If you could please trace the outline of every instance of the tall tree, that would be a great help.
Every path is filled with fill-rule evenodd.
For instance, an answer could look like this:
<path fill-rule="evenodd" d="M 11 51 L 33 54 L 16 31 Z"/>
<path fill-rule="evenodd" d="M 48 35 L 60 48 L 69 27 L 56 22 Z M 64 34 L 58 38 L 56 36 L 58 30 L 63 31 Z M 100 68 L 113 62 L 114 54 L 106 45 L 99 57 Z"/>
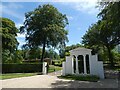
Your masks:
<path fill-rule="evenodd" d="M 18 31 L 19 30 L 15 27 L 15 23 L 11 20 L 7 18 L 0 18 L 0 22 L 1 20 L 0 24 L 1 26 L 0 25 L 1 30 L 0 28 L 0 34 L 1 36 L 0 37 L 2 37 L 2 57 L 3 63 L 6 62 L 8 62 L 10 59 L 12 62 L 12 57 L 14 57 L 15 50 L 17 49 L 18 43 L 17 39 L 16 38 Z"/>
<path fill-rule="evenodd" d="M 101 19 L 103 23 L 104 20 L 104 27 L 100 28 L 103 29 L 105 31 L 106 28 L 106 32 L 103 33 L 107 33 L 107 37 L 109 38 L 107 38 L 109 42 L 108 41 L 107 47 L 109 58 L 109 59 L 111 62 L 111 67 L 115 66 L 114 65 L 113 58 L 111 51 L 116 45 L 120 44 L 120 17 L 119 19 L 120 15 L 120 8 L 119 10 L 120 6 L 120 1 L 116 2 L 109 2 L 105 3 L 105 2 L 100 4 L 101 6 L 99 7 L 103 7 L 103 8 L 99 14 L 98 15 Z"/>
<path fill-rule="evenodd" d="M 2 49 L 4 50 L 8 49 L 11 53 L 14 52 L 14 51 L 17 47 L 18 46 L 18 42 L 16 38 L 18 31 L 19 30 L 15 27 L 15 23 L 11 20 L 7 18 L 0 18 L 2 22 L 0 22 L 1 23 L 3 24 L 1 24 L 2 26 L 1 25 L 2 29 L 0 29 L 0 31 L 2 34 Z"/>
<path fill-rule="evenodd" d="M 119 11 L 120 6 L 120 2 L 116 2 L 118 3 L 106 3 L 101 5 L 104 5 L 104 7 L 98 15 L 100 18 L 100 20 L 95 24 L 91 27 L 90 27 L 88 31 L 83 37 L 83 42 L 85 45 L 94 46 L 92 45 L 97 45 L 99 48 L 99 45 L 105 46 L 107 48 L 108 52 L 109 61 L 111 62 L 111 68 L 112 66 L 113 68 L 114 64 L 113 58 L 111 50 L 117 45 L 120 44 L 120 18 L 119 20 L 120 13 L 120 9 Z"/>
<path fill-rule="evenodd" d="M 68 39 L 67 36 L 68 32 L 65 28 L 68 23 L 68 21 L 66 17 L 66 15 L 64 15 L 57 10 L 56 8 L 51 5 L 47 4 L 47 5 L 40 6 L 33 11 L 29 12 L 26 13 L 25 16 L 24 26 L 21 27 L 20 30 L 21 33 L 26 32 L 27 32 L 26 39 L 26 45 L 28 45 L 30 47 L 37 47 L 41 46 L 43 47 L 42 50 L 42 54 L 41 61 L 43 62 L 44 55 L 45 51 L 45 47 L 51 47 L 49 46 L 56 47 L 60 47 L 65 46 L 65 42 L 69 40 Z"/>

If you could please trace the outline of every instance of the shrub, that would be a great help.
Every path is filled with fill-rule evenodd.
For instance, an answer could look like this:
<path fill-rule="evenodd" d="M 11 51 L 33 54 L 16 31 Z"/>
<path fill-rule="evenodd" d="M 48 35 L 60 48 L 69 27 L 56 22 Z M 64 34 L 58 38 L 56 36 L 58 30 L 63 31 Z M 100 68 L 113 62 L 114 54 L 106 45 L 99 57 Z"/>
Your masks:
<path fill-rule="evenodd" d="M 86 81 L 97 82 L 99 79 L 99 77 L 95 75 L 68 75 L 64 76 L 59 76 L 59 78 L 68 79 L 73 80 Z"/>
<path fill-rule="evenodd" d="M 52 65 L 62 67 L 62 62 L 59 60 L 54 60 L 53 62 L 52 60 Z"/>
<path fill-rule="evenodd" d="M 70 56 L 70 52 L 65 52 L 65 56 Z"/>
<path fill-rule="evenodd" d="M 27 73 L 38 72 L 42 72 L 41 68 L 42 64 L 2 64 L 2 73 Z"/>

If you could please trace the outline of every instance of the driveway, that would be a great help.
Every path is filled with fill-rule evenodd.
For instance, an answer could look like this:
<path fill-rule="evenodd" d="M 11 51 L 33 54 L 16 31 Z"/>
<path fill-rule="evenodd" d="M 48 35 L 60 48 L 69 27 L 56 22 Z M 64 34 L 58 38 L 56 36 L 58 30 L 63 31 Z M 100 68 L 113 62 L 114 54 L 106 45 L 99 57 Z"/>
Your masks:
<path fill-rule="evenodd" d="M 104 79 L 97 82 L 80 81 L 68 80 L 60 79 L 56 77 L 58 76 L 54 75 L 37 75 L 35 76 L 26 77 L 18 78 L 11 79 L 1 80 L 0 82 L 2 82 L 2 88 L 118 88 L 118 80 L 116 79 Z"/>

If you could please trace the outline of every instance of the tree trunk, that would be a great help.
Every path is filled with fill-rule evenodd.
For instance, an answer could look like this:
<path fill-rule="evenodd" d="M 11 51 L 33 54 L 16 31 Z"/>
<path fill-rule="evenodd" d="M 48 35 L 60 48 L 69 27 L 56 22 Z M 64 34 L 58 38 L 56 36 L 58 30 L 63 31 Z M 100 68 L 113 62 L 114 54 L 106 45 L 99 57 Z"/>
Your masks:
<path fill-rule="evenodd" d="M 42 62 L 41 71 L 43 70 L 43 62 L 45 50 L 45 42 L 44 40 L 42 51 L 41 64 Z"/>
<path fill-rule="evenodd" d="M 107 46 L 108 53 L 108 57 L 110 62 L 111 69 L 112 68 L 114 67 L 113 56 L 111 50 L 109 46 Z"/>
<path fill-rule="evenodd" d="M 45 43 L 44 41 L 43 46 L 42 53 L 41 62 L 43 62 L 45 50 Z"/>

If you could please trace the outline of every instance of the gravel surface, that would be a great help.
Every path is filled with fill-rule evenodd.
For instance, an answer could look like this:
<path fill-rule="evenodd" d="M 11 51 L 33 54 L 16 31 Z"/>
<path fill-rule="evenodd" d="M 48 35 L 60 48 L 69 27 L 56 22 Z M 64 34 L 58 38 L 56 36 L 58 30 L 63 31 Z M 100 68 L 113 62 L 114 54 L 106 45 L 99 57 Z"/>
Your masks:
<path fill-rule="evenodd" d="M 80 81 L 69 80 L 61 79 L 57 78 L 57 76 L 55 75 L 35 75 L 37 76 L 24 77 L 20 78 L 8 79 L 4 80 L 0 80 L 0 84 L 2 81 L 2 88 L 118 88 L 118 79 L 104 79 L 97 82 Z"/>

